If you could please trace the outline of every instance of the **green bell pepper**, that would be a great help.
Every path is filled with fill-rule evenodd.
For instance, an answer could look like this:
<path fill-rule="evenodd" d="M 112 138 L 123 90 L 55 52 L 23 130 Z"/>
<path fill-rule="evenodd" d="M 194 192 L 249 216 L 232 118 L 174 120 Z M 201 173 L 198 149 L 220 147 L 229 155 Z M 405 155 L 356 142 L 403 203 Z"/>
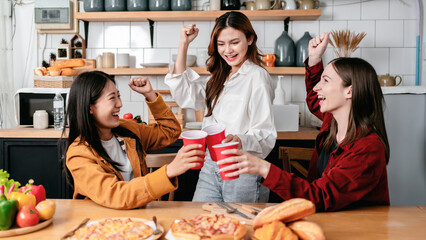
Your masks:
<path fill-rule="evenodd" d="M 8 200 L 4 194 L 4 187 L 2 184 L 0 187 L 0 230 L 5 230 L 9 229 L 12 225 L 14 223 L 17 212 L 18 207 L 18 203 L 15 199 Z"/>

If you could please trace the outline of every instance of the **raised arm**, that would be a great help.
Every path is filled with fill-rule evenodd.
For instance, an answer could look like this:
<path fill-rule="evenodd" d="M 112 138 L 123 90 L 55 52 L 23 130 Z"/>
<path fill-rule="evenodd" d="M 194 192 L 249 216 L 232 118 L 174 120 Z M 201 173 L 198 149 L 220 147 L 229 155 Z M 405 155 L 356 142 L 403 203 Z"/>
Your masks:
<path fill-rule="evenodd" d="M 186 65 L 187 51 L 190 43 L 197 37 L 199 30 L 199 29 L 195 27 L 197 25 L 193 24 L 182 26 L 180 40 L 178 49 L 178 53 L 174 69 L 173 74 L 178 74 L 183 73 L 186 69 Z"/>

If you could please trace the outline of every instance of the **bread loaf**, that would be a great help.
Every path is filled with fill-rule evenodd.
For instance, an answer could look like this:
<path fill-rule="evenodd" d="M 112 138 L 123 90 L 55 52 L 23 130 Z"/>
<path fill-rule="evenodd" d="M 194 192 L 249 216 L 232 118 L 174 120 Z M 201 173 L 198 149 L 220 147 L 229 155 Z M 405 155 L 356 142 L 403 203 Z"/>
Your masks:
<path fill-rule="evenodd" d="M 75 74 L 75 70 L 71 68 L 63 68 L 61 71 L 61 76 L 71 76 Z"/>
<path fill-rule="evenodd" d="M 325 235 L 323 229 L 317 224 L 316 223 L 305 220 L 298 220 L 300 221 L 296 221 L 289 224 L 288 227 L 293 230 L 294 234 L 295 232 L 301 240 L 326 240 Z"/>
<path fill-rule="evenodd" d="M 275 221 L 270 223 L 266 224 L 259 228 L 255 230 L 254 235 L 255 239 L 264 240 L 296 240 L 298 239 L 297 235 L 294 234 L 290 228 L 289 228 L 283 223 L 279 221 Z"/>
<path fill-rule="evenodd" d="M 299 198 L 295 198 L 283 202 L 280 204 L 270 207 L 264 209 L 255 217 L 253 226 L 255 230 L 256 229 L 267 223 L 275 221 L 281 221 L 285 223 L 297 220 L 305 217 L 315 213 L 315 205 L 310 201 L 305 199 Z"/>
<path fill-rule="evenodd" d="M 55 66 L 50 67 L 51 70 L 59 70 L 63 68 L 67 68 L 78 67 L 84 66 L 85 64 L 84 60 L 80 59 L 71 59 L 62 62 L 58 64 L 53 65 Z"/>

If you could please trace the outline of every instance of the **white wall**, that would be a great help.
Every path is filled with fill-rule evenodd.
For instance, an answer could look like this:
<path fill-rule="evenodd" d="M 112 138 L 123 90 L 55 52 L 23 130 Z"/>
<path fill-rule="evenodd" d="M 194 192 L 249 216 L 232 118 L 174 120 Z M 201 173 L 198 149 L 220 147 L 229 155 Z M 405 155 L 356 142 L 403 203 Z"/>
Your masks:
<path fill-rule="evenodd" d="M 296 41 L 301 37 L 305 31 L 309 31 L 312 36 L 332 30 L 350 29 L 351 31 L 367 33 L 359 48 L 353 55 L 367 60 L 374 66 L 378 74 L 388 73 L 401 75 L 403 79 L 403 85 L 415 85 L 416 29 L 416 2 L 412 0 L 375 0 L 371 1 L 351 0 L 321 0 L 322 17 L 315 21 L 291 21 L 288 34 Z M 155 22 L 154 48 L 150 48 L 149 26 L 148 22 L 91 22 L 88 43 L 87 58 L 95 59 L 97 55 L 103 52 L 128 53 L 132 56 L 131 61 L 131 67 L 140 67 L 140 63 L 153 62 L 169 62 L 170 55 L 177 52 L 180 29 L 183 24 L 188 24 L 193 22 Z M 301 125 L 310 125 L 309 114 L 305 102 L 305 88 L 303 75 L 285 76 L 283 87 L 286 91 L 287 101 L 299 104 L 302 114 Z M 273 53 L 274 43 L 284 29 L 284 21 L 253 21 L 252 23 L 259 37 L 258 45 L 263 53 Z M 116 77 L 122 95 L 124 107 L 120 113 L 131 112 L 142 115 L 145 120 L 147 119 L 147 108 L 143 102 L 143 98 L 132 93 L 127 86 L 127 82 L 131 76 Z M 41 63 L 42 59 L 47 60 L 50 52 L 54 52 L 62 37 L 70 41 L 72 34 L 39 34 L 37 63 Z M 190 45 L 189 54 L 194 54 L 207 47 L 211 30 L 214 22 L 195 22 L 200 30 L 199 37 Z M 163 80 L 163 76 L 150 76 L 153 86 L 158 89 L 168 89 Z M 331 47 L 324 56 L 324 62 L 328 62 L 335 57 Z M 200 9 L 205 0 L 193 1 L 194 9 Z M 84 38 L 82 23 L 80 28 L 81 34 Z M 15 76 L 20 76 L 20 72 L 15 72 Z M 15 79 L 15 81 L 23 82 L 23 79 Z M 40 56 L 44 48 L 44 56 Z M 272 79 L 278 79 L 275 74 Z M 33 19 L 25 19 L 31 22 Z M 425 61 L 421 61 L 423 66 Z M 425 86 L 425 81 L 421 84 Z"/>

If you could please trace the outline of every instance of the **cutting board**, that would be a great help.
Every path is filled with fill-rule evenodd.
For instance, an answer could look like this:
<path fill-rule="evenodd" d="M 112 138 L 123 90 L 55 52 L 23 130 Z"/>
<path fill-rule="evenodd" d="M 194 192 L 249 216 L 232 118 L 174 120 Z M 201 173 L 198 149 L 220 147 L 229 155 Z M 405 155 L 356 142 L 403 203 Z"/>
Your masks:
<path fill-rule="evenodd" d="M 202 209 L 210 212 L 213 214 L 223 214 L 227 217 L 233 218 L 243 222 L 247 225 L 253 225 L 253 220 L 255 216 L 249 212 L 241 208 L 243 207 L 240 206 L 235 205 L 237 204 L 227 203 L 249 217 L 250 219 L 245 218 L 235 213 L 227 213 L 226 210 L 215 203 L 211 202 L 209 202 L 202 205 Z"/>

